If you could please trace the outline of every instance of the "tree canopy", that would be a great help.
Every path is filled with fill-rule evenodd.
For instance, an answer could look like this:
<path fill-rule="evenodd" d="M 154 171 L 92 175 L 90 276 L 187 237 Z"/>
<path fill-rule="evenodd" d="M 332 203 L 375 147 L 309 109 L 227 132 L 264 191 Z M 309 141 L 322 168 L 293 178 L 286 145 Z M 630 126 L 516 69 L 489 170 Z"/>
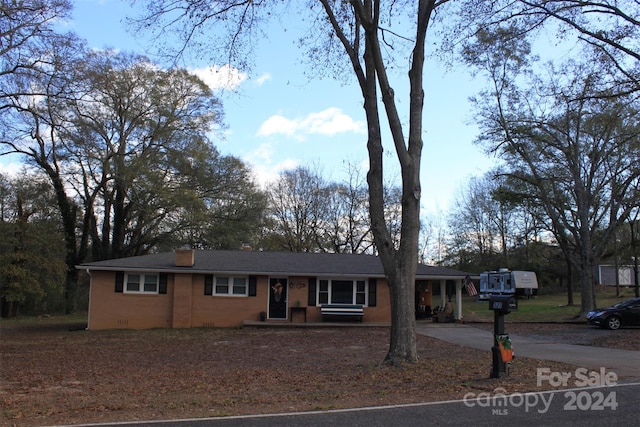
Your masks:
<path fill-rule="evenodd" d="M 526 40 L 517 40 L 512 26 L 492 33 L 478 33 L 477 44 L 466 47 L 468 62 L 484 71 L 491 81 L 489 88 L 473 100 L 477 109 L 481 131 L 478 142 L 504 160 L 504 175 L 521 183 L 512 189 L 520 200 L 527 200 L 537 206 L 545 215 L 539 219 L 552 234 L 581 277 L 582 314 L 596 307 L 593 286 L 594 262 L 602 258 L 609 240 L 636 209 L 624 201 L 639 200 L 638 140 L 640 136 L 637 118 L 640 105 L 634 91 L 623 95 L 610 85 L 612 71 L 606 62 L 592 62 L 588 54 L 584 60 L 571 59 L 563 63 L 534 64 L 522 60 L 530 49 Z"/>
<path fill-rule="evenodd" d="M 68 313 L 74 311 L 77 298 L 78 274 L 75 266 L 88 259 L 96 260 L 144 254 L 150 251 L 190 244 L 196 247 L 236 248 L 258 230 L 265 202 L 246 165 L 234 156 L 221 156 L 211 141 L 224 126 L 221 103 L 200 79 L 181 68 L 162 69 L 143 56 L 122 52 L 88 50 L 82 42 L 73 37 L 39 39 L 46 31 L 36 26 L 35 34 L 24 43 L 49 46 L 43 60 L 38 50 L 25 51 L 22 45 L 3 58 L 7 69 L 22 70 L 21 61 L 25 56 L 36 60 L 38 67 L 33 66 L 28 73 L 16 72 L 5 74 L 1 82 L 5 112 L 0 120 L 2 126 L 1 155 L 18 155 L 44 175 L 51 184 L 60 216 L 65 245 L 67 276 L 65 289 Z M 2 23 L 28 18 L 19 13 L 32 7 L 54 8 L 67 3 L 32 2 L 6 11 L 14 14 L 3 16 Z M 48 10 L 56 16 L 63 12 Z"/>

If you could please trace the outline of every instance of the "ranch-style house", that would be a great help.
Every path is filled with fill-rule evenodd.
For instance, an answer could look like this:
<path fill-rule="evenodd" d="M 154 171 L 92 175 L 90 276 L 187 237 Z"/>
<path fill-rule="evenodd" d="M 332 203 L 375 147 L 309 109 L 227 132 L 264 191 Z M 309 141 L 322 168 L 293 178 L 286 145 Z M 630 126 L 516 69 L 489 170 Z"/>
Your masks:
<path fill-rule="evenodd" d="M 358 320 L 362 322 L 385 323 L 390 321 L 389 291 L 380 260 L 377 256 L 358 254 L 270 252 L 244 250 L 234 251 L 198 251 L 190 249 L 180 249 L 172 252 L 85 263 L 76 267 L 90 274 L 90 291 L 88 329 L 127 329 L 211 327 L 236 327 L 248 322 L 320 322 L 324 320 Z M 447 307 L 450 321 L 462 319 L 462 294 L 467 273 L 447 268 L 419 264 L 416 276 L 416 316 L 430 318 L 435 307 Z"/>

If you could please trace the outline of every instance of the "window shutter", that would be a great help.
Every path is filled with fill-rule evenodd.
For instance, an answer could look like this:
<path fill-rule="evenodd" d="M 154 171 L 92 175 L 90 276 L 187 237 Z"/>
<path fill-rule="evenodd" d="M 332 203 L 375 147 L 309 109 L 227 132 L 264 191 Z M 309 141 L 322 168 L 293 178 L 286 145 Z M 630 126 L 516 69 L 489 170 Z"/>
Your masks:
<path fill-rule="evenodd" d="M 159 294 L 167 294 L 167 280 L 168 278 L 166 273 L 160 273 L 159 276 Z"/>
<path fill-rule="evenodd" d="M 310 277 L 308 281 L 308 306 L 316 306 L 316 278 L 314 277 Z"/>
<path fill-rule="evenodd" d="M 377 283 L 376 279 L 374 278 L 370 278 L 369 280 L 368 297 L 368 306 L 371 307 L 375 307 L 377 303 L 376 299 L 377 295 L 376 291 Z"/>
<path fill-rule="evenodd" d="M 124 272 L 120 271 L 115 273 L 115 292 L 118 293 L 123 293 L 124 281 Z"/>
<path fill-rule="evenodd" d="M 204 290 L 204 295 L 212 295 L 213 293 L 213 275 L 205 275 Z"/>
<path fill-rule="evenodd" d="M 254 298 L 257 294 L 257 277 L 255 276 L 249 276 L 249 280 L 248 285 L 249 285 L 248 290 L 248 296 L 253 296 Z"/>

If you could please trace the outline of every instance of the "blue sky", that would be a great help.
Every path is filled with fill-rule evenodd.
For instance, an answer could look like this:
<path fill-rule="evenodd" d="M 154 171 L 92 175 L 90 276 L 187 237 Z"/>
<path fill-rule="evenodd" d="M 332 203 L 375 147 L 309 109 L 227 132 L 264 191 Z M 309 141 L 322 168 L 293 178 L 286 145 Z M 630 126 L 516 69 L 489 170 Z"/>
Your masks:
<path fill-rule="evenodd" d="M 300 57 L 304 53 L 295 47 L 295 28 L 284 32 L 281 25 L 275 25 L 256 53 L 255 65 L 249 74 L 231 69 L 225 64 L 195 64 L 188 66 L 211 86 L 222 100 L 227 128 L 224 139 L 213 141 L 221 152 L 239 157 L 250 165 L 263 185 L 284 169 L 307 165 L 319 170 L 325 178 L 334 181 L 345 180 L 346 163 L 361 165 L 364 174 L 367 165 L 366 126 L 360 93 L 354 77 L 340 83 L 330 78 L 308 81 Z M 422 196 L 423 214 L 447 210 L 457 189 L 471 176 L 483 174 L 493 162 L 472 144 L 476 131 L 471 121 L 468 97 L 477 92 L 483 83 L 474 81 L 464 70 L 447 70 L 430 59 L 425 72 L 424 144 L 422 167 Z M 122 18 L 133 13 L 127 2 L 119 0 L 75 0 L 73 20 L 67 25 L 95 49 L 113 48 L 144 53 L 145 42 L 127 32 Z M 400 184 L 393 148 L 387 144 L 386 174 L 387 180 Z M 225 84 L 233 83 L 233 88 L 222 90 L 221 76 Z M 401 114 L 406 117 L 407 102 L 401 104 Z M 5 170 L 11 167 L 4 162 L 0 167 Z M 404 96 L 400 90 L 395 90 L 399 97 Z"/>

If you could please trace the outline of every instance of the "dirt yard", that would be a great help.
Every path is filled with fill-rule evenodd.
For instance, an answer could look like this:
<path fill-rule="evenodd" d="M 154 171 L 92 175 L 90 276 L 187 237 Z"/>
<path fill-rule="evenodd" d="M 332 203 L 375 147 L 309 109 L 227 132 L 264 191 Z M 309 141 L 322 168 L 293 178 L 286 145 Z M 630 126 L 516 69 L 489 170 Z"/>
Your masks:
<path fill-rule="evenodd" d="M 384 328 L 265 329 L 261 328 L 126 331 L 69 331 L 69 325 L 60 326 L 54 323 L 49 325 L 9 327 L 0 323 L 0 424 L 22 426 L 223 416 L 383 405 L 462 398 L 467 392 L 492 392 L 501 386 L 510 393 L 541 390 L 536 384 L 536 367 L 545 367 L 555 371 L 570 371 L 576 368 L 552 362 L 517 358 L 512 364 L 508 379 L 490 379 L 491 352 L 466 348 L 418 335 L 419 363 L 401 368 L 381 365 L 388 346 L 388 330 Z M 581 325 L 572 332 L 566 325 L 524 326 L 510 325 L 510 332 L 538 333 L 545 336 L 555 333 L 561 336 L 597 336 L 595 344 L 640 350 L 640 330 L 600 331 Z"/>

